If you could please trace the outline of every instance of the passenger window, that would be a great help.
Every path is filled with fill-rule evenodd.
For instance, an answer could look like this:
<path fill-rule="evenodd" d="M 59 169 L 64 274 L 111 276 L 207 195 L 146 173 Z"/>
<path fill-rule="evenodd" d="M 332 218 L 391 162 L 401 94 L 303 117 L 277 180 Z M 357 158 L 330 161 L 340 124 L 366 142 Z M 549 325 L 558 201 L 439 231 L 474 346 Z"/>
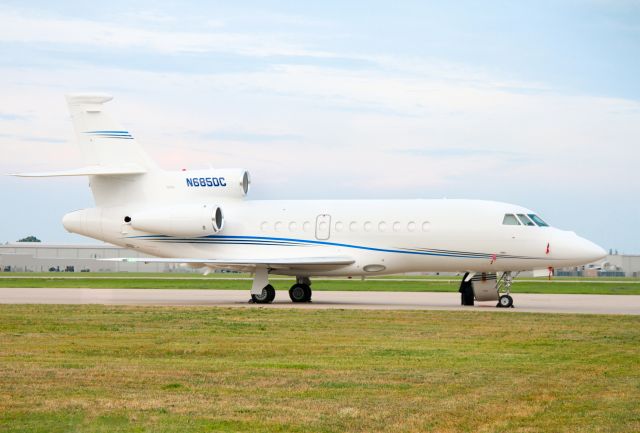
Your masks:
<path fill-rule="evenodd" d="M 295 221 L 291 221 L 289 224 L 289 231 L 293 232 L 297 231 L 297 225 Z"/>
<path fill-rule="evenodd" d="M 383 220 L 382 222 L 379 222 L 378 226 L 378 230 L 381 232 L 385 232 L 386 230 L 386 224 Z"/>
<path fill-rule="evenodd" d="M 335 230 L 339 232 L 343 231 L 344 225 L 342 222 L 338 221 L 335 225 Z"/>
<path fill-rule="evenodd" d="M 357 222 L 353 221 L 352 221 L 349 226 L 350 231 L 352 232 L 356 232 L 358 227 L 357 226 Z"/>
<path fill-rule="evenodd" d="M 528 214 L 528 215 L 538 226 L 543 227 L 548 227 L 549 225 L 538 216 L 534 214 Z"/>
<path fill-rule="evenodd" d="M 503 225 L 520 225 L 520 223 L 514 214 L 506 214 L 504 217 L 503 221 Z"/>
<path fill-rule="evenodd" d="M 393 223 L 393 231 L 395 232 L 399 232 L 401 229 L 401 223 L 397 221 Z"/>
<path fill-rule="evenodd" d="M 535 226 L 535 225 L 531 219 L 527 216 L 524 214 L 517 214 L 518 217 L 523 224 L 523 225 L 530 226 Z"/>

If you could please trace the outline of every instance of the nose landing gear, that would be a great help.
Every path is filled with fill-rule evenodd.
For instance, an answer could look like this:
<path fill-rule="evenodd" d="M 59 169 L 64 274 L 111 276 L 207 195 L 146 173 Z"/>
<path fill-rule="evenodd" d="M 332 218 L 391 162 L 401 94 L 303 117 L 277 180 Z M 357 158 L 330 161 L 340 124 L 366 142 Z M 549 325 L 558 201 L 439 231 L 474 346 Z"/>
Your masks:
<path fill-rule="evenodd" d="M 466 306 L 473 306 L 476 301 L 482 302 L 485 301 L 498 301 L 496 307 L 503 308 L 513 308 L 513 299 L 510 295 L 510 288 L 513 282 L 514 275 L 510 271 L 506 271 L 498 280 L 496 273 L 485 273 L 477 274 L 469 272 L 465 273 L 460 286 L 459 291 L 461 294 L 461 305 Z"/>
<path fill-rule="evenodd" d="M 497 284 L 497 290 L 499 295 L 503 290 L 504 294 L 500 295 L 496 307 L 501 308 L 513 308 L 513 299 L 510 295 L 510 288 L 513 282 L 514 277 L 511 271 L 506 271 L 508 272 L 504 272 Z"/>
<path fill-rule="evenodd" d="M 502 308 L 513 308 L 513 300 L 511 296 L 509 295 L 501 295 L 498 302 L 497 307 Z"/>

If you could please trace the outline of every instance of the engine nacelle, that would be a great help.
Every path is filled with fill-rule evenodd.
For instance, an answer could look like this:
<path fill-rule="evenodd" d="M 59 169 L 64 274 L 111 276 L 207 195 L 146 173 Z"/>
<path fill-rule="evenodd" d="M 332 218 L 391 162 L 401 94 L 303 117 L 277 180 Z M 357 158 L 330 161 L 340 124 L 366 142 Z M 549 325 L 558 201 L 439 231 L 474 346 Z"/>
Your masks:
<path fill-rule="evenodd" d="M 241 169 L 208 169 L 204 170 L 199 170 L 179 172 L 180 181 L 188 190 L 195 192 L 202 193 L 206 192 L 219 197 L 228 197 L 241 198 L 247 195 L 250 185 L 250 176 L 248 171 Z"/>
<path fill-rule="evenodd" d="M 183 236 L 187 237 L 204 236 L 215 234 L 221 231 L 224 225 L 224 216 L 221 208 L 217 205 L 205 204 L 201 205 L 193 204 L 184 204 L 165 207 L 152 208 L 152 209 L 141 211 L 125 217 L 125 223 L 130 223 L 133 229 L 156 234 L 164 234 L 172 236 Z"/>

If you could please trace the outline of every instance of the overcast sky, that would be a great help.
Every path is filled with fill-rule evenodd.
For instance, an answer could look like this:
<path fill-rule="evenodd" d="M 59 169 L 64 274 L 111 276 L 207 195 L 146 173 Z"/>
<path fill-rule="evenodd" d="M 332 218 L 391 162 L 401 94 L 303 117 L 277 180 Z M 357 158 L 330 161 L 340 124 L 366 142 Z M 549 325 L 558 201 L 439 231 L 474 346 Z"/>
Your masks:
<path fill-rule="evenodd" d="M 619 0 L 508 2 L 345 1 L 145 2 L 111 0 L 107 2 L 45 2 L 3 1 L 0 5 L 0 166 L 2 173 L 78 167 L 82 163 L 74 146 L 64 93 L 101 90 L 115 96 L 108 108 L 165 168 L 242 167 L 252 171 L 252 198 L 479 198 L 506 201 L 532 208 L 554 225 L 577 232 L 607 248 L 640 254 L 640 2 Z M 70 210 L 93 206 L 85 178 L 36 180 L 7 178 L 0 177 L 0 241 L 14 241 L 31 233 L 48 242 L 91 242 L 65 232 L 59 220 Z"/>

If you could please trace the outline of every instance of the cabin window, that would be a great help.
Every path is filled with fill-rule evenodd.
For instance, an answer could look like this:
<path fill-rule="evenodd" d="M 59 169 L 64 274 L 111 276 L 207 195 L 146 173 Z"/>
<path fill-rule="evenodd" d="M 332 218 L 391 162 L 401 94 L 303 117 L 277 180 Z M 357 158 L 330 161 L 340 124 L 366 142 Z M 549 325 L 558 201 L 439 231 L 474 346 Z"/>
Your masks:
<path fill-rule="evenodd" d="M 517 214 L 518 217 L 523 224 L 523 225 L 530 226 L 535 226 L 535 224 L 527 215 L 523 214 Z"/>
<path fill-rule="evenodd" d="M 520 223 L 514 214 L 506 214 L 504 217 L 503 221 L 503 225 L 520 225 Z"/>
<path fill-rule="evenodd" d="M 303 231 L 306 232 L 310 232 L 311 230 L 311 223 L 309 221 L 305 221 L 303 224 Z"/>
<path fill-rule="evenodd" d="M 282 231 L 283 227 L 283 222 L 281 221 L 277 221 L 275 224 L 275 231 Z"/>
<path fill-rule="evenodd" d="M 368 232 L 371 231 L 372 227 L 372 223 L 368 221 L 364 223 L 364 230 Z"/>
<path fill-rule="evenodd" d="M 386 230 L 386 224 L 383 220 L 382 222 L 379 222 L 378 227 L 379 232 L 385 232 Z"/>
<path fill-rule="evenodd" d="M 408 223 L 407 226 L 408 231 L 411 232 L 415 231 L 416 227 L 416 223 L 412 221 Z"/>
<path fill-rule="evenodd" d="M 543 227 L 548 227 L 549 225 L 543 220 L 538 216 L 534 214 L 528 214 L 528 215 L 538 226 Z"/>
<path fill-rule="evenodd" d="M 294 232 L 297 231 L 297 225 L 295 221 L 291 221 L 289 224 L 289 230 L 290 232 Z"/>
<path fill-rule="evenodd" d="M 352 221 L 349 226 L 350 231 L 352 232 L 356 232 L 357 230 L 357 222 L 353 221 Z"/>
<path fill-rule="evenodd" d="M 263 223 L 262 221 L 260 228 L 261 226 L 261 231 L 266 232 L 268 228 L 268 222 L 264 221 Z"/>
<path fill-rule="evenodd" d="M 339 221 L 335 223 L 335 229 L 337 232 L 341 232 L 344 228 L 344 223 Z"/>
<path fill-rule="evenodd" d="M 395 232 L 399 232 L 401 229 L 401 223 L 397 221 L 393 223 L 393 231 Z"/>
<path fill-rule="evenodd" d="M 430 229 L 430 222 L 426 221 L 422 223 L 422 231 L 424 232 L 428 232 Z"/>

